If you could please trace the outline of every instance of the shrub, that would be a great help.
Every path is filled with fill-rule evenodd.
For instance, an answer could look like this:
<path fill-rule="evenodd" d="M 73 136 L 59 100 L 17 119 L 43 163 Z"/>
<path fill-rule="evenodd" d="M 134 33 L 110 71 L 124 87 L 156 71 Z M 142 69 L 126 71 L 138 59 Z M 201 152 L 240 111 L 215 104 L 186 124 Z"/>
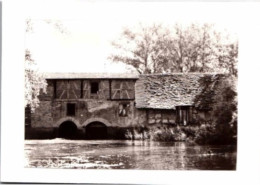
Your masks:
<path fill-rule="evenodd" d="M 235 144 L 236 142 L 236 138 L 235 138 L 233 133 L 232 133 L 234 129 L 231 128 L 230 125 L 226 124 L 220 124 L 222 125 L 216 124 L 204 124 L 199 127 L 195 134 L 194 141 L 198 144 Z"/>
<path fill-rule="evenodd" d="M 147 129 L 140 127 L 136 127 L 138 128 L 128 129 L 127 130 L 125 134 L 125 138 L 127 139 L 136 140 L 145 140 L 149 139 L 150 135 L 149 136 L 149 131 Z"/>
<path fill-rule="evenodd" d="M 132 140 L 134 139 L 133 133 L 128 129 L 127 129 L 125 134 L 125 138 L 129 140 L 129 139 Z"/>
<path fill-rule="evenodd" d="M 126 139 L 137 140 L 142 140 L 161 141 L 184 141 L 188 139 L 188 137 L 190 137 L 194 138 L 195 132 L 196 129 L 195 129 L 191 127 L 186 127 L 186 128 L 182 126 L 173 127 L 171 126 L 164 126 L 164 127 L 157 128 L 159 127 L 147 129 L 133 128 L 131 131 L 130 129 L 126 131 L 125 137 Z"/>
<path fill-rule="evenodd" d="M 235 144 L 236 140 L 234 136 L 235 129 L 233 128 L 237 125 L 234 123 L 233 127 L 228 124 L 218 124 L 214 123 L 201 124 L 200 126 L 196 125 L 186 126 L 170 126 L 156 127 L 148 129 L 139 128 L 135 128 L 127 130 L 125 136 L 126 139 L 137 140 L 141 140 L 160 141 L 167 142 L 184 141 L 192 143 L 203 144 Z"/>

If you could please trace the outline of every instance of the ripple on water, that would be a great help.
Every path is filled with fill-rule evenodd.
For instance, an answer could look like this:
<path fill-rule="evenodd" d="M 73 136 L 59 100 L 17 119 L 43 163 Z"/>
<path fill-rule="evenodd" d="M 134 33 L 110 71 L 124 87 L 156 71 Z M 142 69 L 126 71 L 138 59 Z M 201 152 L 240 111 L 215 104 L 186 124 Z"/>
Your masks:
<path fill-rule="evenodd" d="M 207 146 L 189 145 L 185 143 L 173 143 L 145 142 L 139 141 L 135 142 L 129 141 L 115 141 L 111 140 L 103 141 L 75 141 L 59 139 L 53 140 L 26 140 L 25 145 L 26 167 L 47 168 L 95 169 L 153 169 L 158 170 L 163 169 L 170 170 L 174 169 L 175 170 L 205 169 L 216 170 L 222 169 L 227 170 L 234 170 L 236 165 L 236 150 L 231 146 Z M 211 153 L 206 153 L 210 149 Z"/>

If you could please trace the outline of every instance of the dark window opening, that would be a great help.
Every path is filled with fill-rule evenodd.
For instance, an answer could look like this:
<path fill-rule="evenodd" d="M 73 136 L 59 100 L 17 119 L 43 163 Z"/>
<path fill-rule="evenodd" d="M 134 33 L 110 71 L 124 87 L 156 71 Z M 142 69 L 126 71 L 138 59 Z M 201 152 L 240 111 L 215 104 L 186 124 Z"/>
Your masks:
<path fill-rule="evenodd" d="M 177 123 L 184 125 L 186 125 L 192 121 L 192 107 L 190 106 L 178 106 L 180 107 L 176 107 L 176 113 Z"/>
<path fill-rule="evenodd" d="M 91 85 L 91 94 L 97 94 L 99 90 L 99 83 L 97 82 L 92 82 Z"/>
<path fill-rule="evenodd" d="M 130 106 L 129 103 L 120 103 L 119 106 L 119 115 L 120 117 L 124 117 L 128 116 L 128 107 Z"/>
<path fill-rule="evenodd" d="M 76 105 L 73 103 L 68 103 L 67 106 L 67 116 L 75 116 L 75 111 L 76 113 L 75 109 Z"/>

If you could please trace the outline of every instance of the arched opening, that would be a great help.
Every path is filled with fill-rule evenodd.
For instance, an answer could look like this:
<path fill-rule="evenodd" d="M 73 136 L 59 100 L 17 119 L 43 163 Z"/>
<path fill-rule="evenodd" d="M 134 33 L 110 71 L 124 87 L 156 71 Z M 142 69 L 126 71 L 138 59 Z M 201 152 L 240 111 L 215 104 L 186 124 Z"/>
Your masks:
<path fill-rule="evenodd" d="M 106 139 L 107 137 L 107 127 L 104 123 L 100 122 L 96 122 L 98 121 L 94 122 L 93 122 L 87 125 L 85 129 L 86 137 L 86 139 Z"/>
<path fill-rule="evenodd" d="M 74 122 L 70 121 L 66 121 L 62 123 L 59 127 L 59 137 L 62 138 L 72 139 L 77 137 L 77 127 Z"/>

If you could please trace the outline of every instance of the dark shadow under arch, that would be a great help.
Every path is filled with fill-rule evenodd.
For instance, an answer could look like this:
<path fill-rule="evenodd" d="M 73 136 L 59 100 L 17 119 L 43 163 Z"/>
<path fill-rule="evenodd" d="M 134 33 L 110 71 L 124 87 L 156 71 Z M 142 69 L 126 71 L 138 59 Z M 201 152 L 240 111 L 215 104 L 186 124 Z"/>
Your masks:
<path fill-rule="evenodd" d="M 77 137 L 77 127 L 75 123 L 71 121 L 66 121 L 62 123 L 59 127 L 59 137 L 61 138 L 72 139 Z"/>
<path fill-rule="evenodd" d="M 94 122 L 92 122 L 85 127 L 85 129 L 86 139 L 107 139 L 107 127 L 104 123 L 96 121 Z"/>

